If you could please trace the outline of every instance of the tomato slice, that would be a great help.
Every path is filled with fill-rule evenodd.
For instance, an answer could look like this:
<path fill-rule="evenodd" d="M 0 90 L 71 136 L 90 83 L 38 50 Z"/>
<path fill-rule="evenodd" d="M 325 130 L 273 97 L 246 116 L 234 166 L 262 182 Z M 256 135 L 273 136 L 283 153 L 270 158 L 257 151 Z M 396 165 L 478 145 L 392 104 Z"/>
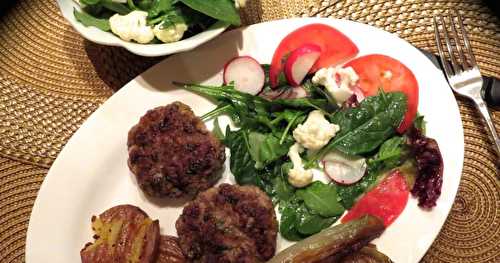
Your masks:
<path fill-rule="evenodd" d="M 279 76 L 283 71 L 286 58 L 291 52 L 305 44 L 314 44 L 319 46 L 322 50 L 321 55 L 315 65 L 311 68 L 310 72 L 314 72 L 322 68 L 343 63 L 353 57 L 358 53 L 358 49 L 354 43 L 345 35 L 336 29 L 324 24 L 311 24 L 302 27 L 288 34 L 280 43 L 275 51 L 270 68 L 270 81 L 272 87 L 277 87 L 279 80 Z"/>
<path fill-rule="evenodd" d="M 374 188 L 362 197 L 340 221 L 344 223 L 363 216 L 364 215 L 372 215 L 381 219 L 386 227 L 393 223 L 396 218 L 401 214 L 405 207 L 409 198 L 409 191 L 404 177 L 400 172 L 396 170 L 383 180 Z"/>
<path fill-rule="evenodd" d="M 377 94 L 380 88 L 387 92 L 391 92 L 400 91 L 407 95 L 407 111 L 402 122 L 398 128 L 398 132 L 402 133 L 411 126 L 416 115 L 418 104 L 418 83 L 413 73 L 407 67 L 397 60 L 388 56 L 379 54 L 372 54 L 359 57 L 347 63 L 344 67 L 352 67 L 359 76 L 359 86 L 365 96 L 371 96 Z"/>

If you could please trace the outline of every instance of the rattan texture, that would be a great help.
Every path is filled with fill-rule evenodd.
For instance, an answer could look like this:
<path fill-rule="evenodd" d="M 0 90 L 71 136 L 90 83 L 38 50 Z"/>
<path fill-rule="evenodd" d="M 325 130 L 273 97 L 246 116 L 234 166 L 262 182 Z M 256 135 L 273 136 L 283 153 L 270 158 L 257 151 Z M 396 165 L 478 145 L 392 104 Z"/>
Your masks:
<path fill-rule="evenodd" d="M 38 190 L 51 164 L 67 141 L 89 115 L 120 87 L 161 59 L 138 57 L 120 48 L 99 46 L 82 39 L 62 18 L 55 1 L 33 0 L 20 0 L 0 18 L 0 262 L 24 262 L 24 247 L 29 216 Z M 248 0 L 248 6 L 242 11 L 243 23 L 248 24 L 295 16 L 322 16 L 348 19 L 373 25 L 397 34 L 416 46 L 436 52 L 430 20 L 435 13 L 445 13 L 452 7 L 458 8 L 466 18 L 465 23 L 469 32 L 474 50 L 483 74 L 500 77 L 500 23 L 490 10 L 478 1 L 350 1 Z M 465 159 L 463 176 L 458 194 L 450 215 L 441 233 L 422 261 L 428 262 L 500 262 L 500 189 L 498 171 L 494 164 L 495 156 L 480 117 L 468 101 L 458 98 L 465 134 Z M 492 109 L 496 125 L 500 128 L 500 109 Z"/>

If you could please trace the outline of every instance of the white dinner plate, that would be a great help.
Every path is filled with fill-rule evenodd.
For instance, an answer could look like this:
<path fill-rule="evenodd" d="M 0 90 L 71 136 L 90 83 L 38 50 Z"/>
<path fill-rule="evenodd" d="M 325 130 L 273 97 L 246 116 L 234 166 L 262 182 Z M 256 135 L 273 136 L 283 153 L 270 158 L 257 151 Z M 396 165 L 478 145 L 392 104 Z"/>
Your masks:
<path fill-rule="evenodd" d="M 161 233 L 176 235 L 174 223 L 182 211 L 182 205 L 173 206 L 161 202 L 148 200 L 141 191 L 127 165 L 127 132 L 147 110 L 179 100 L 191 106 L 198 116 L 215 107 L 210 101 L 195 94 L 173 87 L 172 81 L 194 82 L 217 85 L 222 83 L 221 69 L 227 60 L 237 55 L 251 55 L 262 63 L 269 63 L 280 40 L 291 31 L 306 24 L 318 22 L 333 26 L 351 38 L 360 50 L 359 55 L 378 53 L 389 55 L 401 61 L 414 72 L 419 85 L 419 112 L 426 116 L 428 136 L 437 140 L 444 160 L 444 178 L 441 196 L 432 211 L 425 211 L 419 208 L 415 199 L 411 198 L 402 215 L 375 242 L 380 249 L 396 262 L 418 262 L 428 249 L 439 232 L 450 210 L 457 191 L 461 175 L 464 151 L 463 130 L 456 101 L 442 73 L 419 51 L 407 42 L 392 34 L 364 24 L 343 20 L 307 18 L 267 22 L 232 31 L 225 34 L 193 51 L 170 57 L 131 81 L 101 106 L 81 127 L 66 145 L 51 168 L 38 194 L 30 220 L 26 245 L 26 259 L 28 263 L 41 262 L 64 263 L 80 261 L 79 252 L 84 244 L 92 240 L 90 218 L 113 206 L 120 204 L 132 204 L 144 209 L 153 219 L 160 219 Z M 226 161 L 222 182 L 234 182 Z M 281 250 L 290 244 L 278 237 L 278 249 Z"/>

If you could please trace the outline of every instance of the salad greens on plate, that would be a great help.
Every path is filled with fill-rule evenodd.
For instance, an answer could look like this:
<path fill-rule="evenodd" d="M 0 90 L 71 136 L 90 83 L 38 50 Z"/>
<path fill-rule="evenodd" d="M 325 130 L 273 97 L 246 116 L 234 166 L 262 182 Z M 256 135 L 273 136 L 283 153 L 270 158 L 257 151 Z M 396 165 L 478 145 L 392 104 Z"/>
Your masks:
<path fill-rule="evenodd" d="M 275 51 L 272 64 L 261 64 L 249 56 L 242 56 L 231 59 L 224 67 L 222 86 L 209 86 L 174 82 L 178 86 L 211 99 L 217 104 L 216 108 L 202 116 L 202 120 L 214 119 L 214 133 L 230 150 L 230 170 L 239 185 L 255 185 L 267 193 L 281 213 L 279 231 L 284 238 L 294 241 L 301 240 L 330 226 L 340 219 L 345 222 L 367 214 L 378 217 L 388 226 L 398 217 L 406 205 L 410 191 L 418 199 L 420 207 L 431 208 L 439 196 L 442 182 L 442 160 L 436 141 L 424 136 L 425 126 L 423 116 L 417 115 L 418 86 L 412 72 L 400 62 L 388 56 L 375 54 L 355 58 L 342 67 L 337 65 L 357 55 L 357 47 L 345 36 L 333 28 L 320 24 L 311 24 L 298 29 L 284 38 Z M 219 115 L 228 115 L 236 129 L 221 128 L 218 119 Z M 343 47 L 332 45 L 339 42 L 346 43 Z"/>

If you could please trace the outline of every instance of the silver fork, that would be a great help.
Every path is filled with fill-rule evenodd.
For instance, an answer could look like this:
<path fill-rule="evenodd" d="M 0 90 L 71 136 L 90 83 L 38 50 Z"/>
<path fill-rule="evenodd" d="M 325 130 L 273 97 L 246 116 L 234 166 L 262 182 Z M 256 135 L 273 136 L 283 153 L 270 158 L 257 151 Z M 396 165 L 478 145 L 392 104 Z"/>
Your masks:
<path fill-rule="evenodd" d="M 497 159 L 497 166 L 500 161 L 500 141 L 487 107 L 481 96 L 481 90 L 483 82 L 478 65 L 474 56 L 464 27 L 462 18 L 459 12 L 453 8 L 462 38 L 463 46 L 459 38 L 455 24 L 454 16 L 448 14 L 451 31 L 451 41 L 446 23 L 442 16 L 434 16 L 433 20 L 437 47 L 443 68 L 449 84 L 456 93 L 469 98 L 474 102 L 485 120 L 496 147 Z M 445 44 L 451 63 L 451 67 L 446 59 L 440 33 L 442 29 Z M 457 51 L 460 62 L 456 58 L 454 50 Z M 439 24 L 442 26 L 440 30 Z"/>

